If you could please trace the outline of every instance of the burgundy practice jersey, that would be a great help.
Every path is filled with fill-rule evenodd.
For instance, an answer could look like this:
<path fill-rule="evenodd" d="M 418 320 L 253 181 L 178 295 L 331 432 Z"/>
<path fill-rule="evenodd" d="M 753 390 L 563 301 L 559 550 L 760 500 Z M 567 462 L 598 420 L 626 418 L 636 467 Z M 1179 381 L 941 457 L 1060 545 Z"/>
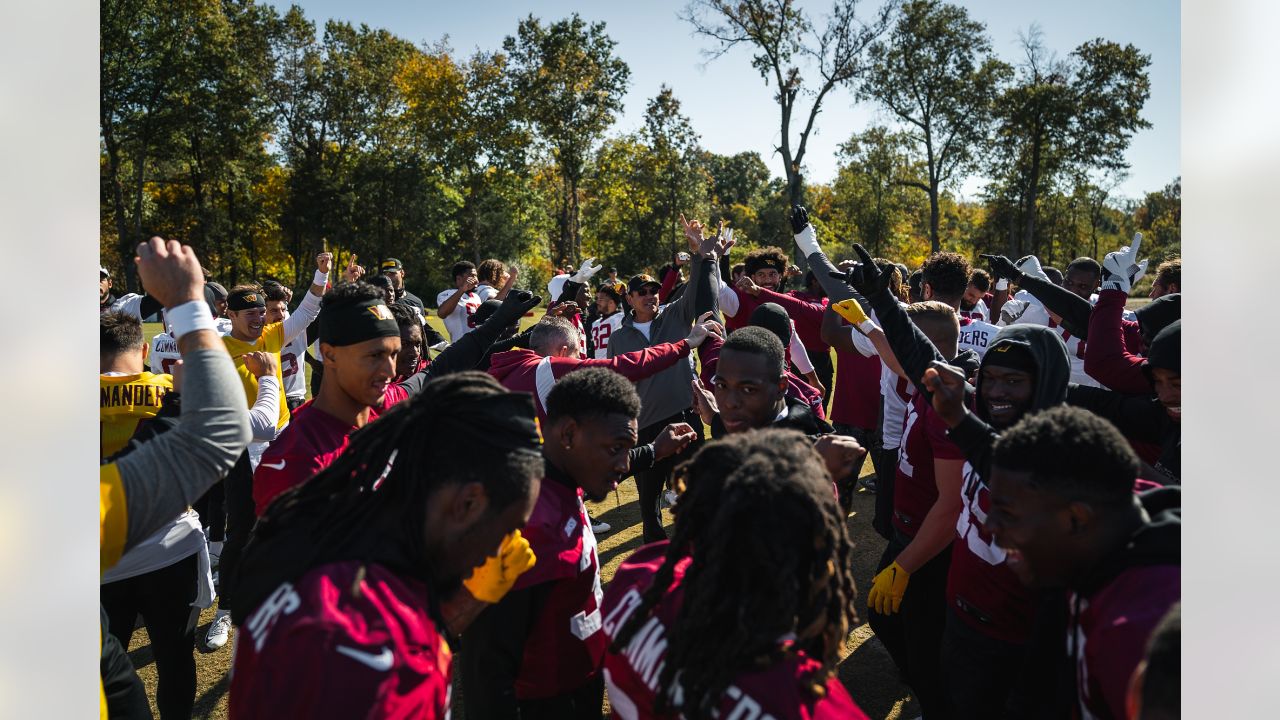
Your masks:
<path fill-rule="evenodd" d="M 899 454 L 894 490 L 894 527 L 909 537 L 914 537 L 938 497 L 934 465 L 934 459 L 964 460 L 964 456 L 957 446 L 946 437 L 947 426 L 936 414 L 923 394 L 917 392 L 912 397 L 908 407 Z"/>
<path fill-rule="evenodd" d="M 978 472 L 966 461 L 963 469 L 962 506 L 957 522 L 957 536 L 953 543 L 946 590 L 948 604 L 961 619 L 983 634 L 1013 644 L 1024 644 L 1029 638 L 1035 606 L 1034 593 L 1023 585 L 1006 563 L 1006 551 L 994 543 L 993 537 L 984 527 L 990 508 L 990 491 Z"/>
<path fill-rule="evenodd" d="M 606 641 L 601 631 L 600 603 L 602 592 L 596 544 L 579 491 L 554 480 L 545 478 L 529 522 L 523 532 L 537 558 L 536 565 L 518 579 L 513 589 L 519 590 L 546 583 L 552 584 L 543 605 L 534 619 L 524 645 L 522 661 L 514 686 L 516 697 L 521 700 L 554 697 L 578 688 L 598 672 Z"/>
<path fill-rule="evenodd" d="M 1075 661 L 1078 707 L 1081 720 L 1112 718 L 1119 720 L 1126 718 L 1126 693 L 1131 676 L 1144 655 L 1147 643 L 1153 631 L 1167 612 L 1180 598 L 1180 565 L 1149 565 L 1129 568 L 1088 598 L 1069 593 L 1070 617 L 1066 641 L 1067 651 Z"/>
<path fill-rule="evenodd" d="M 878 423 L 881 411 L 882 399 L 880 389 L 881 361 L 878 356 L 865 357 L 861 353 L 836 350 L 836 370 L 830 417 L 832 422 L 864 429 L 874 429 Z"/>
<path fill-rule="evenodd" d="M 254 718 L 419 718 L 426 720 L 449 720 L 451 649 L 428 613 L 428 590 L 416 581 L 405 579 L 378 565 L 364 565 L 350 560 L 316 567 L 294 583 L 285 582 L 249 615 L 237 636 L 230 685 L 229 716 L 237 720 Z"/>
<path fill-rule="evenodd" d="M 798 652 L 792 657 L 769 668 L 741 673 L 726 689 L 718 709 L 718 717 L 728 720 L 862 720 L 867 717 L 854 702 L 838 679 L 831 677 L 825 680 L 825 692 L 821 697 L 812 691 L 810 678 L 821 673 L 821 663 Z M 682 579 L 691 559 L 686 558 L 676 565 L 673 581 L 653 615 L 636 633 L 621 652 L 606 652 L 604 663 L 604 673 L 612 717 L 616 720 L 676 720 L 678 713 L 657 714 L 654 709 L 658 695 L 657 683 L 665 662 L 668 629 L 676 620 L 683 598 Z M 621 564 L 603 601 L 604 632 L 611 641 L 637 608 L 643 595 L 650 587 L 668 549 L 668 540 L 643 546 Z"/>

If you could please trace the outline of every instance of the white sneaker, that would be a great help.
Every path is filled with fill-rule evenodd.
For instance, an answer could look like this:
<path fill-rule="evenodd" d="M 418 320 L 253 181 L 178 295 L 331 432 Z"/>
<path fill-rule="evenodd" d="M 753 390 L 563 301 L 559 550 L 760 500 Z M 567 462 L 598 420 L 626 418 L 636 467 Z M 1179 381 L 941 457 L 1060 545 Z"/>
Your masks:
<path fill-rule="evenodd" d="M 589 518 L 593 532 L 594 534 L 608 533 L 611 529 L 611 525 L 605 522 L 596 520 L 593 518 Z"/>
<path fill-rule="evenodd" d="M 673 490 L 669 489 L 664 492 L 663 497 L 667 507 L 674 507 L 678 499 L 678 494 Z"/>
<path fill-rule="evenodd" d="M 213 650 L 219 649 L 225 645 L 229 639 L 231 628 L 231 623 L 229 611 L 218 610 L 205 638 L 205 642 L 208 647 Z"/>

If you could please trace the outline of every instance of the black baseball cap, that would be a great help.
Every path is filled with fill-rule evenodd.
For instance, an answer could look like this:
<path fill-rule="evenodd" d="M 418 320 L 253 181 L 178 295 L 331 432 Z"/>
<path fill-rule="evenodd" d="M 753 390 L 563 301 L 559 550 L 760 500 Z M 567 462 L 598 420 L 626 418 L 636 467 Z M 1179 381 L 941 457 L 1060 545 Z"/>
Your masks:
<path fill-rule="evenodd" d="M 653 285 L 660 288 L 662 284 L 649 275 L 643 273 L 632 276 L 627 284 L 628 292 L 636 292 L 644 287 L 648 285 Z"/>
<path fill-rule="evenodd" d="M 404 268 L 400 260 L 395 258 L 388 258 L 381 263 L 380 272 L 398 271 L 403 272 Z"/>

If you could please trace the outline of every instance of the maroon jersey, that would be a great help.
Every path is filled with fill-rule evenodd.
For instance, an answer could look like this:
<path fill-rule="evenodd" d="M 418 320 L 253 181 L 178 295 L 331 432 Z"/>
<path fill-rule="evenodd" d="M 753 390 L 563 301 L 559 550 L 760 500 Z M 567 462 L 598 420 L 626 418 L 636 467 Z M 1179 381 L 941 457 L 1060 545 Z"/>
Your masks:
<path fill-rule="evenodd" d="M 994 543 L 992 535 L 984 528 L 990 508 L 990 490 L 978 473 L 967 461 L 963 467 L 962 507 L 957 522 L 957 536 L 953 544 L 946 590 L 948 604 L 961 619 L 983 634 L 1012 644 L 1023 644 L 1029 639 L 1035 607 L 1034 593 L 1023 585 L 1006 563 L 1006 551 Z"/>
<path fill-rule="evenodd" d="M 1076 681 L 1079 716 L 1087 720 L 1098 718 L 1127 718 L 1125 703 L 1127 688 L 1132 674 L 1145 653 L 1146 645 L 1155 627 L 1180 596 L 1180 565 L 1150 565 L 1129 568 L 1088 598 L 1070 593 L 1070 618 L 1066 640 L 1068 652 L 1076 663 Z"/>
<path fill-rule="evenodd" d="M 821 313 L 805 312 L 790 312 L 795 322 L 796 332 L 805 348 L 811 352 L 824 353 L 830 351 L 830 346 L 821 339 Z M 785 294 L 816 308 L 820 306 L 824 312 L 830 300 L 824 296 L 816 295 L 800 290 L 793 290 Z"/>
<path fill-rule="evenodd" d="M 230 685 L 229 716 L 234 719 L 257 718 L 449 718 L 451 650 L 429 614 L 427 589 L 417 582 L 400 577 L 379 565 L 365 565 L 352 561 L 327 564 L 313 569 L 295 583 L 284 583 L 248 617 L 237 637 Z"/>
<path fill-rule="evenodd" d="M 283 492 L 304 482 L 335 461 L 348 445 L 348 436 L 358 428 L 312 406 L 313 401 L 308 401 L 293 411 L 292 420 L 264 452 L 253 477 L 253 494 L 256 515 L 261 516 L 272 501 Z M 380 413 L 408 396 L 406 390 L 400 385 L 393 384 L 388 386 L 382 402 L 370 410 L 368 421 L 373 422 Z"/>
<path fill-rule="evenodd" d="M 720 718 L 795 720 L 865 719 L 866 715 L 857 706 L 841 683 L 834 677 L 826 679 L 824 696 L 818 697 L 811 691 L 809 679 L 821 671 L 821 663 L 800 653 L 769 668 L 741 673 L 726 690 L 718 709 Z M 604 677 L 609 697 L 612 718 L 616 720 L 677 719 L 678 713 L 658 714 L 654 710 L 658 694 L 657 683 L 664 665 L 668 629 L 676 619 L 683 599 L 683 576 L 691 560 L 687 557 L 676 565 L 672 583 L 650 619 L 639 629 L 621 653 L 607 652 L 604 661 Z M 643 546 L 621 564 L 603 601 L 604 632 L 611 641 L 639 605 L 642 596 L 652 584 L 669 545 L 667 540 Z"/>
<path fill-rule="evenodd" d="M 517 580 L 514 589 L 519 590 L 545 583 L 552 584 L 545 601 L 535 617 L 524 645 L 522 661 L 514 686 L 516 697 L 521 700 L 554 697 L 578 688 L 598 672 L 606 641 L 601 631 L 600 601 L 602 594 L 596 543 L 578 490 L 547 478 L 542 484 L 532 515 L 523 533 L 537 557 L 536 565 Z"/>
<path fill-rule="evenodd" d="M 947 426 L 936 414 L 922 393 L 913 394 L 907 410 L 894 488 L 894 528 L 913 538 L 938 497 L 934 467 L 934 459 L 964 459 L 963 453 L 946 436 Z"/>
<path fill-rule="evenodd" d="M 880 391 L 881 362 L 878 356 L 865 357 L 859 353 L 836 350 L 836 379 L 831 409 L 831 422 L 870 430 L 877 426 L 883 401 Z"/>

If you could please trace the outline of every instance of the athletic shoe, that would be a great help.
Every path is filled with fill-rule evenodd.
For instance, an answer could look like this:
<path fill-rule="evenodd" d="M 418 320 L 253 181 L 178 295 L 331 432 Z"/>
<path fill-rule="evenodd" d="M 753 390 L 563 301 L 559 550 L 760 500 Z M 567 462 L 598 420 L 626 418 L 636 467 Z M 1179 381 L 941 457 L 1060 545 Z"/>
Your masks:
<path fill-rule="evenodd" d="M 609 532 L 611 529 L 611 525 L 605 522 L 594 519 L 589 517 L 592 529 L 594 534 L 600 534 Z"/>
<path fill-rule="evenodd" d="M 678 495 L 674 490 L 668 489 L 663 493 L 662 497 L 665 502 L 665 507 L 674 507 L 678 499 Z"/>
<path fill-rule="evenodd" d="M 859 480 L 859 485 L 867 491 L 873 494 L 877 492 L 876 475 L 869 475 Z"/>
<path fill-rule="evenodd" d="M 231 628 L 231 620 L 229 615 L 229 611 L 218 610 L 205 638 L 205 643 L 211 650 L 215 650 L 219 649 L 225 645 L 229 639 Z"/>

